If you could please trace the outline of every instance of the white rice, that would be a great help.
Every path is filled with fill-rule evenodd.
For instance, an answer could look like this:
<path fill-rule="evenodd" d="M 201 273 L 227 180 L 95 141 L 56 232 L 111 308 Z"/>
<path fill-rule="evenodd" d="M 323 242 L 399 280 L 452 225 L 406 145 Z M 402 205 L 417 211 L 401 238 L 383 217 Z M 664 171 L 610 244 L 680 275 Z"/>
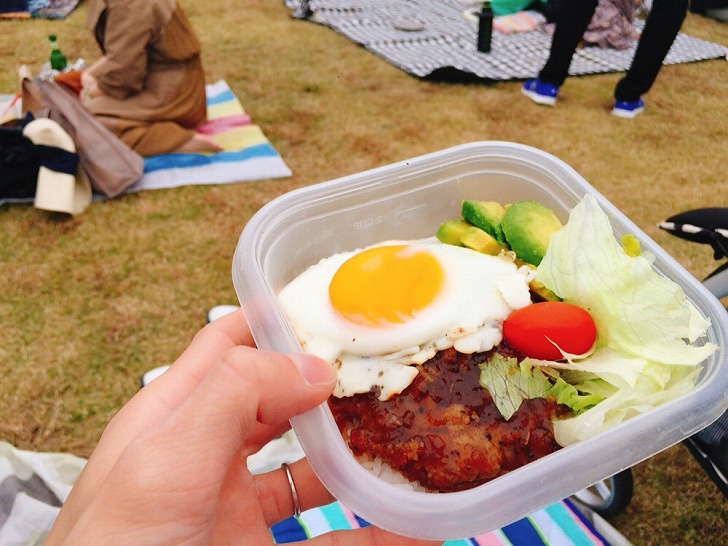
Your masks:
<path fill-rule="evenodd" d="M 406 490 L 427 492 L 429 491 L 418 483 L 409 481 L 398 471 L 394 469 L 387 463 L 378 457 L 372 458 L 363 456 L 357 458 L 361 465 L 375 476 L 386 482 Z"/>

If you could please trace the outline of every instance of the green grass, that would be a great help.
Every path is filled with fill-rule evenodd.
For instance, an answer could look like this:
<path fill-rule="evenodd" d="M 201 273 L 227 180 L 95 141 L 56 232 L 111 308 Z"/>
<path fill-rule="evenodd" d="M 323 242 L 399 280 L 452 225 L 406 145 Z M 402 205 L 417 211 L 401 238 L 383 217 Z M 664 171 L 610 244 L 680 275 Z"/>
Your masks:
<path fill-rule="evenodd" d="M 657 222 L 679 211 L 705 206 L 727 206 L 728 190 L 725 165 L 728 136 L 727 66 L 724 59 L 665 67 L 647 99 L 647 112 L 631 122 L 608 115 L 616 74 L 571 78 L 565 85 L 555 109 L 535 106 L 520 95 L 520 81 L 490 84 L 438 83 L 414 79 L 325 27 L 292 19 L 281 1 L 181 0 L 201 38 L 208 82 L 225 79 L 295 173 L 290 178 L 228 185 L 152 191 L 92 204 L 84 214 L 73 219 L 21 205 L 0 208 L 0 277 L 2 281 L 0 343 L 0 437 L 21 448 L 89 455 L 107 421 L 137 389 L 139 376 L 147 369 L 173 361 L 204 323 L 206 311 L 215 304 L 236 302 L 229 269 L 237 239 L 248 218 L 270 199 L 289 190 L 472 141 L 507 140 L 539 147 L 567 162 L 698 278 L 714 268 L 709 249 L 670 237 L 656 228 Z M 635 467 L 635 498 L 626 511 L 612 522 L 637 545 L 728 544 L 728 506 L 682 446 L 675 446 Z M 45 60 L 47 34 L 56 33 L 68 58 L 92 61 L 99 55 L 85 24 L 84 3 L 63 21 L 0 21 L 0 93 L 15 93 L 17 65 L 27 64 L 36 71 Z M 682 29 L 696 37 L 728 46 L 728 27 L 690 14 Z"/>

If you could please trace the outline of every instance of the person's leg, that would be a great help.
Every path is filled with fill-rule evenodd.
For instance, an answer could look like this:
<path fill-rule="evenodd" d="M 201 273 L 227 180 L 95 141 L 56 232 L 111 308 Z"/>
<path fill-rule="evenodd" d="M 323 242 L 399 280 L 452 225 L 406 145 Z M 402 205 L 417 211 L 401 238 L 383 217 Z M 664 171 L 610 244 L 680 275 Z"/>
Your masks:
<path fill-rule="evenodd" d="M 624 78 L 619 81 L 615 89 L 615 97 L 617 101 L 631 102 L 636 101 L 651 88 L 658 74 L 664 60 L 686 16 L 689 0 L 653 0 L 652 8 L 647 19 L 634 57 L 630 68 Z"/>
<path fill-rule="evenodd" d="M 221 151 L 222 147 L 216 143 L 211 137 L 198 133 L 194 130 L 185 128 L 172 121 L 159 121 L 153 122 L 112 118 L 97 115 L 98 120 L 105 125 L 128 146 L 144 157 L 166 153 L 183 152 Z"/>
<path fill-rule="evenodd" d="M 553 37 L 548 60 L 539 74 L 538 79 L 542 82 L 546 82 L 560 87 L 567 77 L 570 64 L 577 47 L 592 18 L 599 0 L 563 0 L 559 5 L 556 27 Z"/>

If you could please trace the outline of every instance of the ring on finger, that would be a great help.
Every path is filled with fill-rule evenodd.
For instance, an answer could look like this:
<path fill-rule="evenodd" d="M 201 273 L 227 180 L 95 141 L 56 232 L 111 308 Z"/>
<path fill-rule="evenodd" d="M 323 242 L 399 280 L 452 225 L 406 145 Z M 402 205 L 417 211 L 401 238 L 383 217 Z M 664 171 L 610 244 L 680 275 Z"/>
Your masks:
<path fill-rule="evenodd" d="M 281 466 L 285 473 L 287 478 L 293 502 L 294 512 L 294 517 L 296 518 L 300 517 L 301 513 L 298 494 L 296 488 L 289 465 L 284 462 Z"/>

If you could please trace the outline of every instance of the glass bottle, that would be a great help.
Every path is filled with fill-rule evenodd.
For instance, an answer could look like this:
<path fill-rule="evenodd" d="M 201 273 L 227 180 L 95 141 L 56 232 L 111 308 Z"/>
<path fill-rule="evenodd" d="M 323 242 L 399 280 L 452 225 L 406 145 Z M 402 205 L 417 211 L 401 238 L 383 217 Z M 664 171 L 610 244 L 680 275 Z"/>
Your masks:
<path fill-rule="evenodd" d="M 49 35 L 49 42 L 51 50 L 50 57 L 50 62 L 51 68 L 55 70 L 62 71 L 67 65 L 67 60 L 61 51 L 59 47 L 56 35 Z"/>
<path fill-rule="evenodd" d="M 492 25 L 493 21 L 493 13 L 491 7 L 490 1 L 484 1 L 479 17 L 478 35 L 477 48 L 479 52 L 491 52 Z"/>

